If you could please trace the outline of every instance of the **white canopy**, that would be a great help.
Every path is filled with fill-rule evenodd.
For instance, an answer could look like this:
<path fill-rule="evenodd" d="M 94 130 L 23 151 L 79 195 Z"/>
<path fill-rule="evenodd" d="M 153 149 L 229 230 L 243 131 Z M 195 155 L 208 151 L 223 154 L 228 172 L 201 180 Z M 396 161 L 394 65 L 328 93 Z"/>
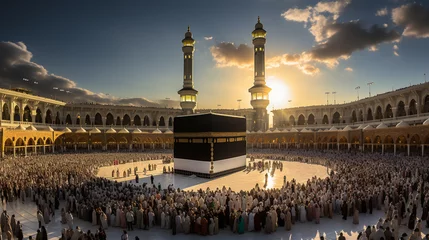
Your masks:
<path fill-rule="evenodd" d="M 429 118 L 423 122 L 423 125 L 429 125 Z"/>
<path fill-rule="evenodd" d="M 49 131 L 53 132 L 54 130 L 52 127 L 48 126 L 46 130 Z"/>
<path fill-rule="evenodd" d="M 158 129 L 159 128 L 155 129 L 152 133 L 157 134 L 163 133 Z"/>
<path fill-rule="evenodd" d="M 174 132 L 169 129 L 166 130 L 168 131 L 163 132 L 167 134 L 172 134 Z"/>
<path fill-rule="evenodd" d="M 356 129 L 363 129 L 368 125 L 363 124 L 362 124 Z"/>
<path fill-rule="evenodd" d="M 368 130 L 373 129 L 375 128 L 370 125 L 368 125 L 364 128 L 362 129 L 364 130 Z"/>
<path fill-rule="evenodd" d="M 72 131 L 67 127 L 63 129 L 62 132 L 67 133 L 71 133 Z"/>
<path fill-rule="evenodd" d="M 388 126 L 386 124 L 382 123 L 381 123 L 375 128 L 378 129 L 388 128 Z"/>
<path fill-rule="evenodd" d="M 108 133 L 117 133 L 115 132 L 117 131 L 112 128 L 109 129 L 105 132 Z"/>
<path fill-rule="evenodd" d="M 124 128 L 118 131 L 120 132 L 117 133 L 129 133 L 129 131 L 125 128 Z"/>
<path fill-rule="evenodd" d="M 138 128 L 137 128 L 133 130 L 132 133 L 142 133 L 142 131 Z"/>
<path fill-rule="evenodd" d="M 81 127 L 74 132 L 76 133 L 86 133 L 87 131 Z"/>
<path fill-rule="evenodd" d="M 38 130 L 32 125 L 31 124 L 28 128 L 27 126 L 27 130 L 36 131 Z"/>
<path fill-rule="evenodd" d="M 265 132 L 267 133 L 271 133 L 273 132 L 269 129 Z"/>
<path fill-rule="evenodd" d="M 91 134 L 97 133 L 101 133 L 101 131 L 97 128 L 95 127 L 89 131 Z"/>
<path fill-rule="evenodd" d="M 304 128 L 300 131 L 303 132 L 312 132 L 314 131 Z"/>
<path fill-rule="evenodd" d="M 278 128 L 277 128 L 272 132 L 275 133 L 279 133 L 280 132 Z"/>
<path fill-rule="evenodd" d="M 21 124 L 14 129 L 16 130 L 26 130 L 25 126 L 24 128 Z"/>
<path fill-rule="evenodd" d="M 348 125 L 341 131 L 349 131 L 353 129 Z"/>
<path fill-rule="evenodd" d="M 338 129 L 334 126 L 333 126 L 328 130 L 331 131 L 338 131 Z"/>
<path fill-rule="evenodd" d="M 299 131 L 295 128 L 293 128 L 289 131 L 292 132 L 297 132 Z"/>
<path fill-rule="evenodd" d="M 407 123 L 403 121 L 400 122 L 395 126 L 399 128 L 402 127 L 407 127 L 411 126 Z"/>

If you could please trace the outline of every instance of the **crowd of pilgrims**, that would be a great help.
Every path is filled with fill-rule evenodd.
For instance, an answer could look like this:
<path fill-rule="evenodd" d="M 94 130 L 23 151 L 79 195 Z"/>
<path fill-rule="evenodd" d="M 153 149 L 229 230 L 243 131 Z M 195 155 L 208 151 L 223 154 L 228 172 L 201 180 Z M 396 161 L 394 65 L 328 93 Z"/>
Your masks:
<path fill-rule="evenodd" d="M 107 236 L 103 230 L 113 227 L 131 230 L 158 228 L 171 230 L 172 234 L 182 234 L 215 235 L 224 228 L 239 234 L 262 231 L 269 234 L 282 229 L 290 232 L 295 224 L 315 224 L 342 216 L 342 220 L 359 224 L 360 214 L 371 214 L 376 210 L 384 210 L 384 217 L 373 227 L 366 228 L 359 235 L 360 240 L 370 239 L 421 239 L 422 230 L 428 227 L 429 195 L 429 160 L 419 157 L 397 157 L 375 154 L 299 151 L 277 152 L 271 151 L 255 152 L 247 157 L 253 159 L 268 159 L 275 160 L 274 164 L 263 163 L 260 167 L 274 174 L 273 169 L 283 169 L 282 161 L 295 161 L 326 166 L 330 176 L 323 179 L 314 177 L 303 183 L 285 177 L 283 187 L 274 189 L 266 189 L 257 184 L 249 191 L 231 189 L 226 186 L 216 189 L 201 189 L 197 191 L 184 191 L 169 185 L 165 188 L 153 185 L 153 178 L 150 184 L 136 185 L 129 182 L 117 182 L 96 176 L 99 167 L 111 165 L 114 159 L 127 159 L 135 161 L 167 158 L 171 155 L 149 154 L 142 154 L 118 156 L 113 154 L 55 155 L 48 155 L 0 162 L 2 194 L 6 201 L 35 201 L 39 209 L 37 216 L 41 230 L 36 239 L 44 239 L 43 228 L 48 226 L 51 218 L 60 205 L 60 201 L 64 200 L 65 204 L 61 211 L 61 222 L 68 227 L 64 229 L 62 239 L 103 239 Z M 72 222 L 75 217 L 91 223 L 99 229 L 94 233 L 84 233 Z M 14 236 L 18 227 L 6 214 L 0 218 L 2 231 L 11 232 Z M 401 235 L 407 228 L 413 232 L 406 238 Z M 248 168 L 259 168 L 260 162 L 252 164 Z M 127 239 L 126 230 L 121 239 Z"/>

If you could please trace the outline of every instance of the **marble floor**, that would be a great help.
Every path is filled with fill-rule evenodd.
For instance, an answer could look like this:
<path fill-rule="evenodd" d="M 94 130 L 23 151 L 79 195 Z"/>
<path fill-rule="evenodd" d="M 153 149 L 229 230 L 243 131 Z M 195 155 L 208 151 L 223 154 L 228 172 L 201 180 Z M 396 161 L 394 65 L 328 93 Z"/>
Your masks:
<path fill-rule="evenodd" d="M 211 180 L 171 174 L 162 174 L 162 169 L 163 163 L 159 160 L 155 160 L 148 162 L 142 162 L 103 168 L 98 172 L 100 176 L 111 177 L 112 170 L 118 168 L 122 171 L 127 168 L 137 166 L 139 167 L 140 183 L 145 182 L 150 182 L 150 174 L 154 175 L 156 184 L 161 183 L 163 187 L 173 183 L 176 188 L 191 189 L 196 189 L 210 187 L 211 189 L 220 188 L 224 185 L 229 186 L 234 190 L 241 189 L 247 190 L 253 188 L 257 182 L 261 187 L 264 183 L 264 178 L 265 172 L 261 173 L 257 171 L 247 172 L 238 172 L 224 177 Z M 218 235 L 204 237 L 208 239 L 222 238 L 228 239 L 319 239 L 320 234 L 324 235 L 326 239 L 336 239 L 337 234 L 342 231 L 347 239 L 356 239 L 358 232 L 364 228 L 366 224 L 374 225 L 383 214 L 381 211 L 375 211 L 373 215 L 365 214 L 360 215 L 360 224 L 354 225 L 351 218 L 345 221 L 338 215 L 331 219 L 322 218 L 320 224 L 308 223 L 298 223 L 293 226 L 292 231 L 287 232 L 283 229 L 279 229 L 274 233 L 267 235 L 263 233 L 251 233 L 247 232 L 242 235 L 233 234 L 230 230 L 221 230 Z M 283 172 L 276 171 L 275 175 L 269 181 L 268 187 L 281 187 L 283 180 L 283 176 L 286 175 L 288 179 L 294 178 L 301 183 L 313 176 L 326 177 L 326 168 L 319 166 L 302 163 L 288 162 L 284 162 L 284 167 Z M 38 225 L 36 214 L 36 205 L 30 201 L 23 204 L 20 202 L 13 202 L 11 203 L 3 204 L 2 208 L 7 210 L 10 216 L 15 215 L 17 220 L 20 221 L 23 226 L 25 240 L 30 236 L 35 237 Z M 148 231 L 140 230 L 131 231 L 129 234 L 129 239 L 134 239 L 136 235 L 141 239 L 171 239 L 171 231 L 169 231 L 156 227 Z M 55 216 L 47 226 L 48 234 L 48 239 L 58 239 L 61 235 L 61 230 L 67 226 L 60 223 L 60 211 L 56 210 Z M 90 230 L 95 233 L 97 227 L 76 218 L 73 225 L 80 227 L 84 231 Z M 120 239 L 122 232 L 120 228 L 109 228 L 106 232 L 109 239 Z M 150 163 L 154 163 L 158 164 L 157 171 L 149 172 L 144 177 L 141 170 Z M 201 239 L 201 236 L 179 234 L 173 237 L 175 239 Z M 128 178 L 113 179 L 119 181 L 130 181 L 135 182 L 135 177 L 131 176 Z M 400 232 L 407 231 L 403 227 Z"/>

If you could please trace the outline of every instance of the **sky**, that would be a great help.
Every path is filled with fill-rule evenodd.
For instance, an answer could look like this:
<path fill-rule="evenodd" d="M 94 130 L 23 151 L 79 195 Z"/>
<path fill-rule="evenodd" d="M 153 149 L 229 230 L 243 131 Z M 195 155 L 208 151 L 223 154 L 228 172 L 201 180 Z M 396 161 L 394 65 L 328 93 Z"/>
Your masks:
<path fill-rule="evenodd" d="M 183 85 L 183 60 L 181 42 L 189 24 L 195 43 L 193 84 L 198 91 L 198 108 L 238 108 L 238 99 L 242 99 L 240 108 L 250 108 L 250 95 L 247 90 L 253 85 L 253 55 L 251 34 L 259 16 L 267 32 L 266 55 L 266 68 L 267 84 L 272 88 L 269 109 L 325 104 L 327 100 L 326 92 L 330 92 L 327 101 L 339 103 L 355 101 L 358 94 L 361 99 L 369 95 L 368 82 L 375 82 L 371 86 L 372 95 L 424 82 L 424 73 L 429 74 L 429 1 L 383 0 L 346 0 L 326 1 L 304 0 L 228 0 L 206 1 L 198 0 L 178 1 L 174 0 L 142 1 L 7 1 L 0 3 L 0 87 L 9 88 L 22 87 L 30 89 L 36 94 L 61 99 L 68 102 L 91 102 L 145 106 L 159 106 L 178 107 L 179 96 L 177 92 Z"/>

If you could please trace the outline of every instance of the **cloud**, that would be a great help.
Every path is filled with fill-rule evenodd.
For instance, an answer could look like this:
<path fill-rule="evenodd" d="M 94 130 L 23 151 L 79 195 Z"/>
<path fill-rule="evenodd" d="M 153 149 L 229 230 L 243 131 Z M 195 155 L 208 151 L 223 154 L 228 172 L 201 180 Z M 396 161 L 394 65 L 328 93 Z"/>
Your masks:
<path fill-rule="evenodd" d="M 378 16 L 384 16 L 388 15 L 388 12 L 387 8 L 381 8 L 383 9 L 379 9 L 376 13 L 375 15 Z"/>
<path fill-rule="evenodd" d="M 413 4 L 409 4 L 401 6 L 392 10 L 392 20 L 396 25 L 404 27 L 403 35 L 407 37 L 424 38 L 429 38 L 429 10 L 421 5 L 414 3 Z"/>
<path fill-rule="evenodd" d="M 398 50 L 399 49 L 398 45 L 395 44 L 393 47 L 394 50 Z"/>
<path fill-rule="evenodd" d="M 344 70 L 349 72 L 353 72 L 353 69 L 350 67 L 345 68 Z"/>
<path fill-rule="evenodd" d="M 236 47 L 234 43 L 228 42 L 223 42 L 215 45 L 210 48 L 210 50 L 217 67 L 230 67 L 235 66 L 239 68 L 249 68 L 253 67 L 253 48 L 245 44 L 241 44 Z"/>
<path fill-rule="evenodd" d="M 354 51 L 366 49 L 375 50 L 377 45 L 384 43 L 399 41 L 401 37 L 399 33 L 394 30 L 388 30 L 377 25 L 374 25 L 368 29 L 363 28 L 358 20 L 346 23 L 337 23 L 327 26 L 327 31 L 332 32 L 332 36 L 324 42 L 319 44 L 312 48 L 308 54 L 312 60 L 323 62 L 332 67 L 338 64 L 338 59 L 348 59 Z"/>
<path fill-rule="evenodd" d="M 394 55 L 399 57 L 400 56 L 396 51 L 392 52 L 394 53 Z"/>
<path fill-rule="evenodd" d="M 310 75 L 314 75 L 320 72 L 320 69 L 316 67 L 313 65 L 306 63 L 308 64 L 299 65 L 298 68 L 305 74 Z"/>
<path fill-rule="evenodd" d="M 305 9 L 298 9 L 296 8 L 290 9 L 280 15 L 283 17 L 287 20 L 291 21 L 302 22 L 307 22 L 309 19 L 311 15 L 312 9 L 313 8 L 309 7 Z"/>
<path fill-rule="evenodd" d="M 206 40 L 212 40 L 214 38 L 211 36 L 207 36 L 203 38 Z"/>
<path fill-rule="evenodd" d="M 44 67 L 32 61 L 33 55 L 27 48 L 23 42 L 12 43 L 14 42 L 0 42 L 0 87 L 5 88 L 14 87 L 21 87 L 31 90 L 34 94 L 47 97 L 51 97 L 55 96 L 66 102 L 91 102 L 103 104 L 117 104 L 141 106 L 154 107 L 160 107 L 160 103 L 143 98 L 119 98 L 101 93 L 96 93 L 86 89 L 78 87 L 75 82 L 64 77 L 49 73 Z M 177 102 L 173 101 L 170 106 L 178 106 Z M 30 80 L 27 82 L 23 81 L 24 78 Z M 38 84 L 33 84 L 33 82 L 38 82 Z M 60 93 L 60 89 L 65 90 Z M 53 89 L 55 86 L 58 90 Z M 66 91 L 70 91 L 69 95 Z"/>
<path fill-rule="evenodd" d="M 351 0 L 337 0 L 339 1 L 324 2 L 320 2 L 313 6 L 309 6 L 304 9 L 294 8 L 289 9 L 281 14 L 285 19 L 289 21 L 304 22 L 306 27 L 308 27 L 310 32 L 315 38 L 316 42 L 320 42 L 330 37 L 330 33 L 325 31 L 326 26 L 334 23 L 338 19 L 340 15 L 344 10 L 351 2 Z"/>

